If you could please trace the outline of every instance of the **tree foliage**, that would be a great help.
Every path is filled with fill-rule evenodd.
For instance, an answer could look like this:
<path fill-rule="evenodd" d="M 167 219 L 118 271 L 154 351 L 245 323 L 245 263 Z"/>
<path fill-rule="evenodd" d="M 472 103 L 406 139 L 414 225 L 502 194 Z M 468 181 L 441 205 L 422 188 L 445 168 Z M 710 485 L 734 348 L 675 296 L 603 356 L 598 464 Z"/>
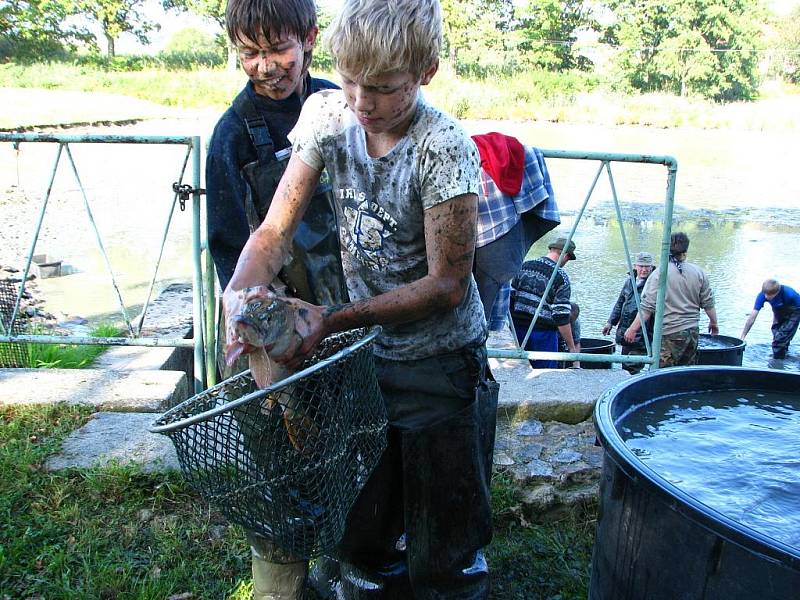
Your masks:
<path fill-rule="evenodd" d="M 162 5 L 165 11 L 186 11 L 191 12 L 200 16 L 215 21 L 223 30 L 225 26 L 225 13 L 227 0 L 162 0 Z"/>
<path fill-rule="evenodd" d="M 518 22 L 516 28 L 520 35 L 519 49 L 524 57 L 523 63 L 552 71 L 561 71 L 576 68 L 587 71 L 591 66 L 589 59 L 576 53 L 573 46 L 577 39 L 577 33 L 582 30 L 595 30 L 599 27 L 593 16 L 593 12 L 589 3 L 582 0 L 528 0 L 520 6 Z"/>
<path fill-rule="evenodd" d="M 9 48 L 13 48 L 15 56 L 28 55 L 32 58 L 46 58 L 46 54 L 60 49 L 65 46 L 70 47 L 79 42 L 93 43 L 93 35 L 83 27 L 75 24 L 67 24 L 67 17 L 74 13 L 76 6 L 69 0 L 8 0 L 0 4 L 0 38 Z"/>
<path fill-rule="evenodd" d="M 112 59 L 115 55 L 115 42 L 121 34 L 126 33 L 135 36 L 141 44 L 149 44 L 149 33 L 160 28 L 160 26 L 147 18 L 140 12 L 146 0 L 74 0 L 79 13 L 99 25 L 107 43 L 107 56 Z"/>
<path fill-rule="evenodd" d="M 668 91 L 685 95 L 694 94 L 717 100 L 753 99 L 757 94 L 758 82 L 759 19 L 764 15 L 758 0 L 610 0 L 608 4 L 616 19 L 605 35 L 605 40 L 619 47 L 617 63 L 633 88 L 645 91 Z"/>
<path fill-rule="evenodd" d="M 443 27 L 444 49 L 447 54 L 451 67 L 455 70 L 463 59 L 476 61 L 485 54 L 503 50 L 503 39 L 509 30 L 513 16 L 513 0 L 441 0 L 443 19 Z"/>
<path fill-rule="evenodd" d="M 791 83 L 800 84 L 800 5 L 797 5 L 786 17 L 779 20 L 776 25 L 776 32 L 777 52 L 774 58 L 777 73 L 783 78 Z"/>

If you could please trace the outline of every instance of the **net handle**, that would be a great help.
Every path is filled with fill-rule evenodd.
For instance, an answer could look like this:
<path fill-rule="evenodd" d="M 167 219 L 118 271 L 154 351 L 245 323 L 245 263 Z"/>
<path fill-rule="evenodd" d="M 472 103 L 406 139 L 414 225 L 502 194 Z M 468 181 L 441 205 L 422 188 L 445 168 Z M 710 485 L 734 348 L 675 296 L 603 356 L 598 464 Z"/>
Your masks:
<path fill-rule="evenodd" d="M 149 433 L 168 434 L 209 419 L 269 394 L 280 390 L 303 378 L 307 377 L 369 344 L 381 333 L 381 326 L 374 326 L 358 341 L 340 350 L 329 357 L 320 360 L 312 365 L 293 374 L 267 387 L 203 412 L 163 425 L 157 424 L 161 419 L 149 428 Z M 170 412 L 178 410 L 181 405 L 193 401 L 194 397 L 172 408 Z M 214 387 L 220 387 L 225 383 L 223 382 Z M 249 373 L 249 370 L 243 373 Z"/>

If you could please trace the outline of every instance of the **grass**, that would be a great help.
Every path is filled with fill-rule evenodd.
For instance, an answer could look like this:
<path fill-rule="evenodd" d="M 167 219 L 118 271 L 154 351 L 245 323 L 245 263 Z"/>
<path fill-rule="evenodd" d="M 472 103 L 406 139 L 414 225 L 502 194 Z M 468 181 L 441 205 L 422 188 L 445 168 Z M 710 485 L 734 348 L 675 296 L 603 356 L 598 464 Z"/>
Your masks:
<path fill-rule="evenodd" d="M 26 368 L 53 368 L 76 369 L 88 367 L 109 347 L 98 345 L 48 344 L 33 343 L 25 345 L 28 363 Z M 119 335 L 120 331 L 118 327 L 110 324 L 101 324 L 91 329 L 90 336 L 95 337 L 114 337 Z"/>
<path fill-rule="evenodd" d="M 762 99 L 758 101 L 718 104 L 698 98 L 683 98 L 665 94 L 642 94 L 611 91 L 608 84 L 598 80 L 596 76 L 579 73 L 552 73 L 541 71 L 517 71 L 512 76 L 499 74 L 493 77 L 459 77 L 444 64 L 425 92 L 431 101 L 461 119 L 523 120 L 665 127 L 732 128 L 756 130 L 800 129 L 800 113 L 796 110 L 800 87 L 768 80 L 762 87 Z M 8 63 L 0 65 L 0 87 L 32 88 L 116 93 L 171 107 L 224 110 L 246 80 L 241 72 L 228 72 L 222 69 L 204 68 L 183 71 L 154 69 L 124 72 L 103 70 L 94 66 L 65 63 L 24 65 Z M 336 74 L 312 70 L 315 74 L 338 81 Z M 14 128 L 7 115 L 2 121 L 4 128 Z"/>
<path fill-rule="evenodd" d="M 0 598 L 95 599 L 163 599 L 175 598 L 243 600 L 250 597 L 249 552 L 241 528 L 227 525 L 220 515 L 187 488 L 178 474 L 145 474 L 133 468 L 119 466 L 48 473 L 41 468 L 46 455 L 57 450 L 61 439 L 88 420 L 90 409 L 63 405 L 47 407 L 0 406 L 0 557 Z M 487 553 L 492 574 L 492 600 L 585 599 L 593 532 L 591 515 L 548 525 L 530 524 L 521 516 L 509 478 L 498 476 L 493 484 L 496 536 Z"/>

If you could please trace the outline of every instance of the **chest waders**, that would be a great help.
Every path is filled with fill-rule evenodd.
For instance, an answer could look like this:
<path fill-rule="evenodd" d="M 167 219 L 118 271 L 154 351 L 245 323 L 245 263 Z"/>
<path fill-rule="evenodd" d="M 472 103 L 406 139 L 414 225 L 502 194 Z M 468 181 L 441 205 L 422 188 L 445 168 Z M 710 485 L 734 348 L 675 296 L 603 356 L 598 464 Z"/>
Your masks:
<path fill-rule="evenodd" d="M 316 305 L 338 304 L 348 300 L 341 263 L 337 223 L 329 181 L 320 182 L 292 240 L 289 258 L 277 276 L 293 296 Z M 300 600 L 305 598 L 306 583 L 324 598 L 330 596 L 338 579 L 338 563 L 325 557 L 318 559 L 309 577 L 308 561 L 288 556 L 268 540 L 248 530 L 247 539 L 251 546 L 254 600 Z M 247 184 L 245 210 L 251 234 L 263 222 L 291 154 L 291 147 L 276 152 L 266 121 L 243 90 L 233 102 L 234 112 L 244 121 L 250 141 L 258 154 L 256 160 L 242 166 L 241 173 Z M 243 432 L 246 437 L 258 438 L 257 432 Z"/>
<path fill-rule="evenodd" d="M 335 214 L 330 184 L 323 173 L 323 179 L 318 186 L 292 240 L 289 258 L 278 275 L 295 297 L 311 303 L 328 305 L 342 303 L 348 299 L 341 264 L 337 220 Z M 279 182 L 286 168 L 291 152 L 290 147 L 276 152 L 266 121 L 256 110 L 254 105 L 244 91 L 234 100 L 233 107 L 238 116 L 244 120 L 250 140 L 257 151 L 257 160 L 243 165 L 241 173 L 248 185 L 245 201 L 245 209 L 251 233 L 257 229 L 266 215 Z"/>

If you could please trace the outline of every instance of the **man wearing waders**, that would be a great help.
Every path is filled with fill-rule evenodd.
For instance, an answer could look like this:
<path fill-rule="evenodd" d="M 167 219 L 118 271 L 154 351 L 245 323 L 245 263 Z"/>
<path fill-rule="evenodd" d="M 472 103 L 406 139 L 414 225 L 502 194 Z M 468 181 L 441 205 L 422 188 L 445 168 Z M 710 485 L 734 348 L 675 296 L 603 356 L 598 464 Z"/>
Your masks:
<path fill-rule="evenodd" d="M 229 0 L 226 10 L 226 28 L 229 39 L 238 50 L 241 65 L 249 81 L 217 123 L 209 145 L 206 167 L 206 183 L 209 247 L 222 289 L 227 286 L 244 244 L 266 215 L 275 189 L 287 164 L 292 147 L 286 136 L 296 123 L 304 100 L 315 91 L 337 87 L 332 82 L 310 77 L 308 70 L 318 31 L 314 0 Z M 330 203 L 329 186 L 320 184 L 293 239 L 290 261 L 282 270 L 280 279 L 290 294 L 314 304 L 337 304 L 347 300 L 340 260 L 336 221 Z M 294 600 L 302 597 L 308 568 L 307 561 L 287 556 L 264 538 L 248 531 L 252 552 L 254 596 L 257 600 Z M 317 561 L 315 589 L 325 585 L 323 571 L 338 572 L 335 563 L 322 559 Z M 238 371 L 227 368 L 219 352 L 218 364 L 224 378 Z"/>
<path fill-rule="evenodd" d="M 773 311 L 773 321 L 772 328 L 773 340 L 772 344 L 773 358 L 780 359 L 785 358 L 791 341 L 796 333 L 800 322 L 800 294 L 791 287 L 780 284 L 776 279 L 768 279 L 763 283 L 761 292 L 757 296 L 753 309 L 746 321 L 741 336 L 743 340 L 750 330 L 765 303 L 769 303 Z"/>

